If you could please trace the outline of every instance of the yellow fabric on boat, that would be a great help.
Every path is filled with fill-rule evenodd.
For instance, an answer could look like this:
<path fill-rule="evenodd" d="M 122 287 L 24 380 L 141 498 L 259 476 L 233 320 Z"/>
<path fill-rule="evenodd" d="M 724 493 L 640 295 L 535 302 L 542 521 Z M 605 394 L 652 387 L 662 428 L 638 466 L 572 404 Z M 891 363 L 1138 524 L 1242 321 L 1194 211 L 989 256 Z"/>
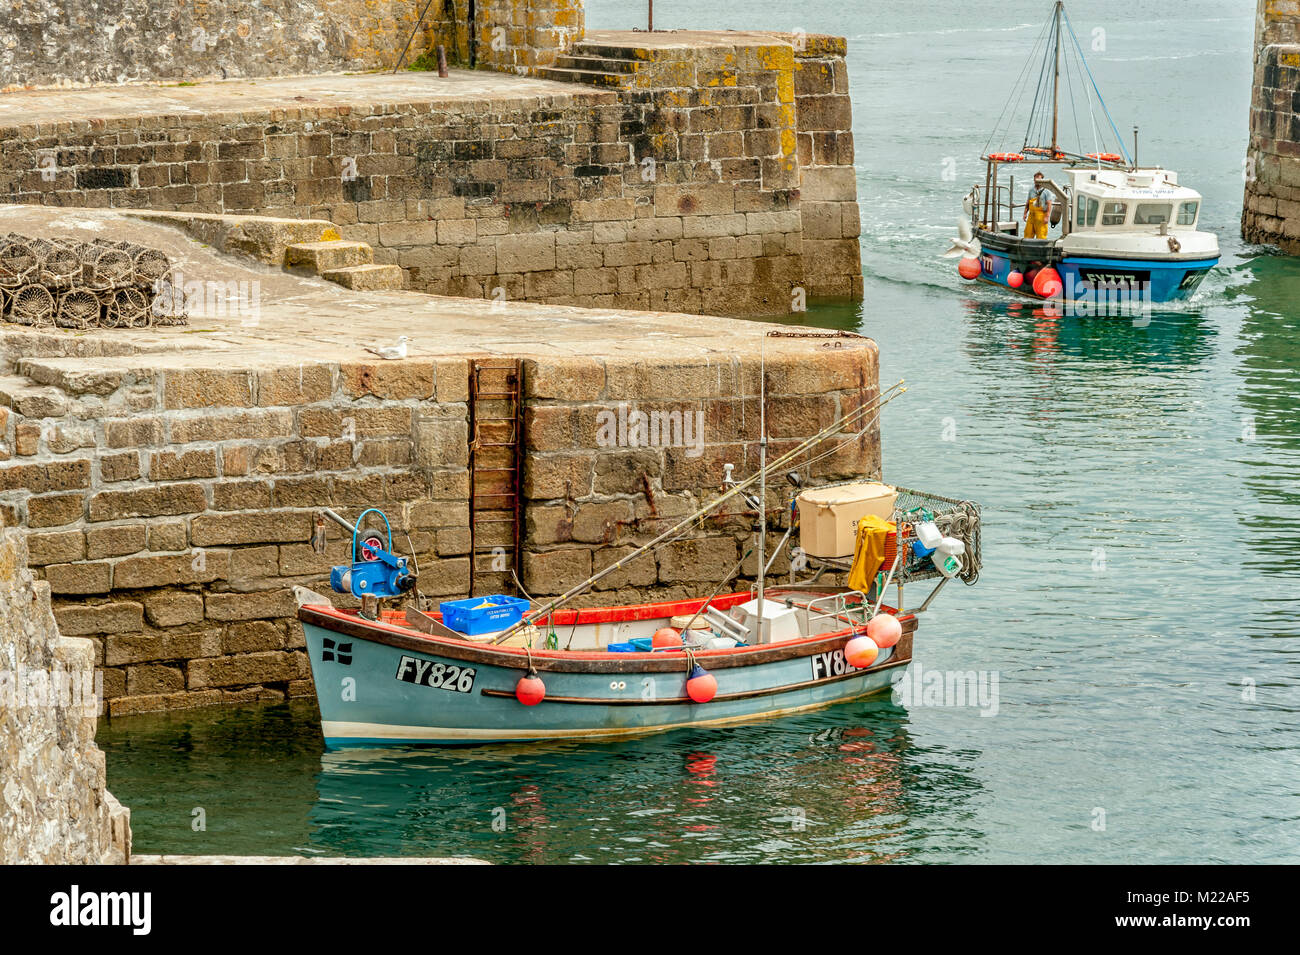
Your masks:
<path fill-rule="evenodd" d="M 884 560 L 887 535 L 895 530 L 895 523 L 886 521 L 875 515 L 868 514 L 859 519 L 857 524 L 854 560 L 849 573 L 848 584 L 850 589 L 868 593 Z"/>
<path fill-rule="evenodd" d="M 1026 230 L 1026 237 L 1032 239 L 1046 239 L 1048 235 L 1049 224 L 1045 210 L 1041 209 L 1037 203 L 1030 203 L 1028 222 Z"/>

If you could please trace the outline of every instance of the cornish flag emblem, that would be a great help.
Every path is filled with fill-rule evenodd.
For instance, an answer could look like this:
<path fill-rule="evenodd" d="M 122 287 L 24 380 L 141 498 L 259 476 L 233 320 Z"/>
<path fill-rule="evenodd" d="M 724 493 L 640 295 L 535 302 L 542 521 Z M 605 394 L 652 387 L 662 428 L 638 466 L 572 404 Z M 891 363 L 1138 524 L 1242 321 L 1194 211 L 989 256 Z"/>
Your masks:
<path fill-rule="evenodd" d="M 350 666 L 352 657 L 352 643 L 336 643 L 333 639 L 323 638 L 321 662 L 335 661 L 342 665 Z"/>

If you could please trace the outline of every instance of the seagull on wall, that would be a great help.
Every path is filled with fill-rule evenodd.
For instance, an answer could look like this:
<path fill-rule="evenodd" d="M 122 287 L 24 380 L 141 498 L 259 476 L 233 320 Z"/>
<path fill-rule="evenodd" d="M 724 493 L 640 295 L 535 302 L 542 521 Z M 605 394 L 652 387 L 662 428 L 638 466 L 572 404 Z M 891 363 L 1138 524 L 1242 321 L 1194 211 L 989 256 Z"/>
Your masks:
<path fill-rule="evenodd" d="M 410 339 L 404 335 L 399 337 L 396 343 L 392 345 L 382 346 L 378 348 L 365 348 L 366 351 L 386 360 L 392 360 L 403 359 L 407 357 L 407 346 Z"/>

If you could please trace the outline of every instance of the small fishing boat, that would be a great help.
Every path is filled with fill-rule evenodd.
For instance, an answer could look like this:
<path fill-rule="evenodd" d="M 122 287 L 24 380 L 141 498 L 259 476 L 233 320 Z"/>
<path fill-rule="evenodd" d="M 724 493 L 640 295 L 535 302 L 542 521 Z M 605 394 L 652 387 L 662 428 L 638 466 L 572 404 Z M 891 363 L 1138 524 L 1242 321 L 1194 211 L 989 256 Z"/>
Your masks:
<path fill-rule="evenodd" d="M 950 578 L 973 584 L 979 565 L 979 509 L 970 502 L 890 488 L 887 511 L 894 519 L 891 543 L 868 561 L 864 586 L 767 585 L 765 478 L 774 467 L 790 467 L 816 445 L 878 410 L 883 401 L 856 410 L 768 465 L 760 442 L 760 471 L 746 480 L 733 480 L 728 466 L 719 498 L 554 600 L 542 603 L 497 594 L 422 607 L 412 560 L 394 553 L 386 518 L 377 533 L 363 527 L 370 510 L 353 523 L 327 509 L 320 512 L 352 535 L 352 561 L 333 568 L 331 586 L 361 605 L 344 609 L 304 587 L 296 591 L 327 747 L 615 738 L 687 727 L 716 726 L 795 713 L 889 690 L 910 663 L 918 616 Z M 746 500 L 758 518 L 754 545 L 720 581 L 711 595 L 685 600 L 608 607 L 564 608 L 600 579 L 654 548 L 688 533 L 702 515 L 729 500 Z M 759 572 L 754 589 L 721 593 L 751 553 L 757 553 Z M 939 581 L 920 607 L 902 608 L 904 581 L 932 579 Z M 965 558 L 944 564 L 917 536 L 936 532 Z M 882 598 L 891 582 L 897 583 L 897 607 L 885 606 Z M 798 526 L 794 515 L 777 549 L 785 546 Z M 406 609 L 383 609 L 384 601 L 403 601 Z M 847 510 L 831 516 L 842 531 Z"/>
<path fill-rule="evenodd" d="M 1036 83 L 1028 66 L 1009 103 L 983 154 L 985 177 L 965 197 L 957 235 L 945 257 L 959 258 L 958 273 L 964 278 L 1002 287 L 1027 296 L 1068 301 L 1103 314 L 1118 304 L 1119 311 L 1188 299 L 1221 256 L 1216 235 L 1198 229 L 1203 197 L 1180 182 L 1176 171 L 1137 163 L 1137 127 L 1130 156 L 1100 95 L 1060 0 L 1029 60 L 1041 64 Z M 1079 97 L 1071 87 L 1068 101 L 1078 142 L 1069 148 L 1061 143 L 1062 73 L 1083 88 Z M 1016 109 L 1032 84 L 1033 98 L 1023 134 L 1007 146 Z M 1028 174 L 1044 172 L 1044 178 L 1021 195 L 1016 194 L 1015 172 L 1026 165 Z M 1065 181 L 1055 182 L 1049 172 L 1060 166 Z M 1082 143 L 1090 136 L 1091 152 Z"/>

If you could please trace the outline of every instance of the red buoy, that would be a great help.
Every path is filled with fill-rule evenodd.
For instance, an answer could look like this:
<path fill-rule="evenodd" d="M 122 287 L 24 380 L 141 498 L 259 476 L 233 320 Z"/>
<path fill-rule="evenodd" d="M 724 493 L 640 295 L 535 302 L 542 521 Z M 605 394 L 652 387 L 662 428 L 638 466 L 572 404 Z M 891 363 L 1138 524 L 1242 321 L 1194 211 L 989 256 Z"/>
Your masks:
<path fill-rule="evenodd" d="M 1061 294 L 1063 285 L 1060 275 L 1054 268 L 1048 267 L 1040 270 L 1033 280 L 1033 290 L 1036 295 L 1045 298 L 1055 297 Z"/>
<path fill-rule="evenodd" d="M 1007 280 L 1008 286 L 1014 289 L 1020 288 L 1024 281 L 1024 276 L 1019 270 L 1013 270 L 1008 273 Z"/>
<path fill-rule="evenodd" d="M 652 636 L 652 648 L 681 647 L 683 643 L 679 632 L 669 627 L 658 629 Z"/>
<path fill-rule="evenodd" d="M 982 268 L 979 260 L 971 257 L 964 257 L 959 261 L 958 271 L 960 276 L 968 280 L 973 280 L 981 274 Z"/>
<path fill-rule="evenodd" d="M 546 692 L 545 684 L 535 671 L 531 671 L 517 682 L 515 694 L 520 703 L 526 706 L 535 706 L 545 698 Z"/>
<path fill-rule="evenodd" d="M 869 620 L 867 632 L 876 645 L 882 649 L 892 647 L 897 644 L 902 635 L 901 624 L 893 614 L 881 613 Z"/>
<path fill-rule="evenodd" d="M 879 652 L 879 647 L 869 636 L 861 635 L 850 639 L 844 649 L 845 660 L 853 667 L 862 669 L 870 667 L 875 661 Z"/>
<path fill-rule="evenodd" d="M 696 703 L 707 703 L 713 699 L 717 690 L 716 678 L 701 667 L 698 663 L 694 663 L 692 670 L 686 682 L 687 695 Z"/>

